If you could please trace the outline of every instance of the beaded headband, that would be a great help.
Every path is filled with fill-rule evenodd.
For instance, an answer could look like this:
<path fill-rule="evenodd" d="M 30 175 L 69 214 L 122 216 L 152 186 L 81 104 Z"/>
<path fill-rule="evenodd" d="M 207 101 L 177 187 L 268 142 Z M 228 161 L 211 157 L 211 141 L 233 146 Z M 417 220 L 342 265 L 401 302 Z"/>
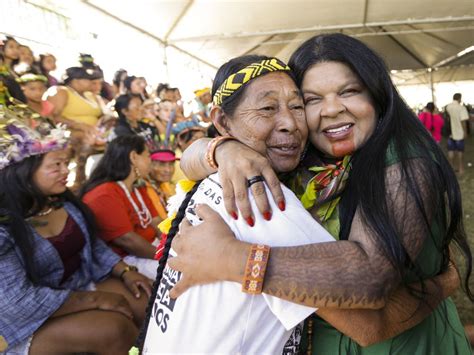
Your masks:
<path fill-rule="evenodd" d="M 0 105 L 0 170 L 10 165 L 21 161 L 31 156 L 44 154 L 52 151 L 64 149 L 67 146 L 70 133 L 64 125 L 56 125 L 48 119 L 41 116 L 23 104 L 17 104 L 8 108 L 4 105 Z"/>
<path fill-rule="evenodd" d="M 214 95 L 213 100 L 213 105 L 221 105 L 226 98 L 229 97 L 249 81 L 266 73 L 278 71 L 291 71 L 290 67 L 283 62 L 276 58 L 269 59 L 263 60 L 261 62 L 253 63 L 235 73 L 230 75 L 221 85 Z"/>

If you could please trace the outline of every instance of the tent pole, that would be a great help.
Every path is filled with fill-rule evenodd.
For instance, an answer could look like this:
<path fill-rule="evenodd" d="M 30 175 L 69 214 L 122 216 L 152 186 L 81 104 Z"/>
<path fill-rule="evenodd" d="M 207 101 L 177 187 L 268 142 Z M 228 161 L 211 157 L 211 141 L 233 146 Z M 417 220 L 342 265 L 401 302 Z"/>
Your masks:
<path fill-rule="evenodd" d="M 429 76 L 429 81 L 431 93 L 431 100 L 434 104 L 435 102 L 434 88 L 433 79 L 433 70 L 430 66 L 430 68 L 428 68 Z"/>

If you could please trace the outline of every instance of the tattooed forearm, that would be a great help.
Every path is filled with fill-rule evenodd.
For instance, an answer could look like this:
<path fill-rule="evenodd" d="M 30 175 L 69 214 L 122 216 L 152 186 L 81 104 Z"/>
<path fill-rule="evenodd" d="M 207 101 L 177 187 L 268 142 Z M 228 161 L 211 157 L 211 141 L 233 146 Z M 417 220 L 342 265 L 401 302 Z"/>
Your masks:
<path fill-rule="evenodd" d="M 341 241 L 336 243 L 324 243 L 288 248 L 273 248 L 266 274 L 264 286 L 264 292 L 287 300 L 315 307 L 364 308 L 379 308 L 384 306 L 385 292 L 394 281 L 390 279 L 390 272 L 380 272 L 378 277 L 374 277 L 375 273 L 366 253 L 355 243 L 347 241 Z"/>
<path fill-rule="evenodd" d="M 360 308 L 370 308 L 375 309 L 383 307 L 387 298 L 400 281 L 400 274 L 389 260 L 380 244 L 380 238 L 366 223 L 360 210 L 357 210 L 352 222 L 349 240 L 288 248 L 274 248 L 271 254 L 264 286 L 264 292 L 291 301 L 317 307 Z M 398 166 L 394 165 L 386 169 L 387 206 L 392 219 L 391 223 L 405 249 L 414 261 L 422 248 L 428 231 L 425 224 L 419 222 L 423 220 L 419 204 L 410 192 L 405 179 Z M 421 203 L 426 205 L 430 200 L 427 189 L 420 189 Z M 423 186 L 423 176 L 416 175 L 412 177 Z"/>

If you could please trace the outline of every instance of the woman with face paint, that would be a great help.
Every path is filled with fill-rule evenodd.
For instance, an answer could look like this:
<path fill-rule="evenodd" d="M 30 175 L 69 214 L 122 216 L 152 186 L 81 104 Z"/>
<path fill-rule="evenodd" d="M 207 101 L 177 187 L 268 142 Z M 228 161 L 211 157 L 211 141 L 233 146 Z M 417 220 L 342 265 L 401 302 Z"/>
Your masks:
<path fill-rule="evenodd" d="M 442 152 L 416 117 L 400 97 L 381 58 L 360 41 L 341 34 L 315 36 L 302 44 L 293 55 L 289 64 L 294 71 L 304 98 L 309 135 L 307 150 L 298 169 L 286 177 L 287 184 L 297 195 L 305 207 L 338 241 L 297 247 L 272 248 L 263 284 L 263 293 L 315 307 L 383 309 L 397 287 L 416 281 L 426 286 L 428 279 L 446 270 L 449 261 L 449 244 L 457 244 L 467 260 L 467 273 L 464 283 L 468 297 L 473 298 L 468 282 L 472 265 L 472 259 L 462 224 L 461 194 L 455 176 Z M 386 340 L 365 348 L 324 320 L 320 311 L 307 324 L 308 335 L 311 339 L 308 349 L 320 354 L 421 354 L 470 353 L 454 303 L 448 297 L 424 321 L 396 336 L 381 336 Z M 247 258 L 252 245 L 236 240 L 226 225 L 203 205 L 196 213 L 205 221 L 195 228 L 184 222 L 172 245 L 178 256 L 169 261 L 170 266 L 184 274 L 170 295 L 176 296 L 192 285 L 220 280 L 242 282 Z M 248 181 L 256 176 L 263 177 L 279 209 L 285 210 L 285 201 L 276 176 L 266 158 L 234 141 L 227 141 L 216 147 L 213 165 L 217 165 L 223 187 L 227 212 L 253 225 L 255 215 L 247 198 Z M 183 156 L 182 166 L 187 176 L 198 179 L 217 170 L 210 167 L 204 153 L 209 141 L 197 141 Z M 271 217 L 272 211 L 266 198 L 263 181 L 250 185 L 258 209 L 264 216 Z M 422 303 L 427 297 L 422 292 L 414 294 Z"/>

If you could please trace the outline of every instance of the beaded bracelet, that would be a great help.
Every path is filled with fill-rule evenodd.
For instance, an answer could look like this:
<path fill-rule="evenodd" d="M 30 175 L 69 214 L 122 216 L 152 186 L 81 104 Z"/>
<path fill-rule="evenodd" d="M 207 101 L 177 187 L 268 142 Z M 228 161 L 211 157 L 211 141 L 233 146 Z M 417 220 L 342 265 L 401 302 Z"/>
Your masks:
<path fill-rule="evenodd" d="M 246 264 L 244 278 L 242 284 L 242 291 L 249 294 L 258 294 L 262 293 L 265 273 L 269 258 L 270 246 L 254 244 L 251 247 Z"/>
<path fill-rule="evenodd" d="M 218 136 L 214 138 L 208 143 L 206 152 L 205 157 L 207 162 L 212 169 L 216 169 L 218 168 L 218 164 L 215 160 L 215 151 L 218 145 L 227 140 L 236 140 L 234 137 L 230 136 Z"/>

